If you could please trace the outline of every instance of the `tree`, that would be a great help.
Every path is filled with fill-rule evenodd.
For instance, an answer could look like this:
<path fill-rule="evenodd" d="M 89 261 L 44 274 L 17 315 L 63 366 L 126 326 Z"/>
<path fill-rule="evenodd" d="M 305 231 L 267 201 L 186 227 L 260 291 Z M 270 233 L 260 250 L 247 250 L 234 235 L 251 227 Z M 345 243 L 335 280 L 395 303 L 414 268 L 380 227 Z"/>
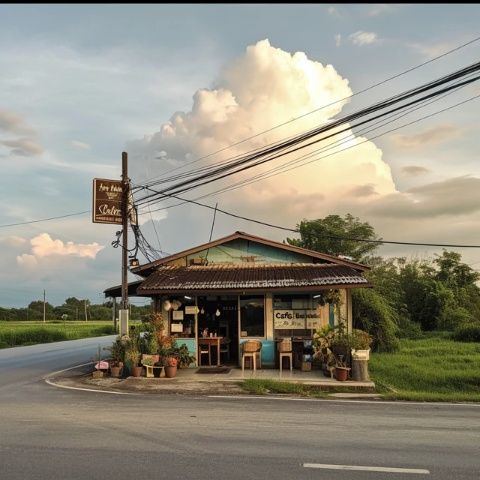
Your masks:
<path fill-rule="evenodd" d="M 299 239 L 293 239 L 287 238 L 287 242 L 292 245 L 336 256 L 343 255 L 351 257 L 356 261 L 360 261 L 377 249 L 379 243 L 374 243 L 359 241 L 356 239 L 369 240 L 381 240 L 376 235 L 373 227 L 367 222 L 361 222 L 359 218 L 355 217 L 350 214 L 346 214 L 344 218 L 338 215 L 330 215 L 322 219 L 312 220 L 311 221 L 304 219 L 297 225 L 301 238 Z"/>

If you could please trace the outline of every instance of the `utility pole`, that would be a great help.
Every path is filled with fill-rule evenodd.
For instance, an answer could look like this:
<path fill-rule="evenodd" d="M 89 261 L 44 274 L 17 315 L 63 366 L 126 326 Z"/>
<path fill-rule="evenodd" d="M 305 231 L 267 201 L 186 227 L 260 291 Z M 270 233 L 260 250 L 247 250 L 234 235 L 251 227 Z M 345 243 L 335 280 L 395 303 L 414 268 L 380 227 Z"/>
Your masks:
<path fill-rule="evenodd" d="M 44 288 L 43 295 L 43 323 L 47 322 L 46 321 L 46 297 L 45 290 Z"/>
<path fill-rule="evenodd" d="M 85 298 L 84 302 L 85 318 L 85 322 L 87 322 L 87 301 Z"/>
<path fill-rule="evenodd" d="M 128 156 L 127 152 L 122 152 L 122 229 L 123 233 L 122 246 L 122 280 L 121 285 L 122 297 L 121 308 L 119 312 L 120 324 L 120 335 L 128 335 L 128 321 L 129 317 L 128 302 L 128 209 L 129 191 L 128 168 Z"/>

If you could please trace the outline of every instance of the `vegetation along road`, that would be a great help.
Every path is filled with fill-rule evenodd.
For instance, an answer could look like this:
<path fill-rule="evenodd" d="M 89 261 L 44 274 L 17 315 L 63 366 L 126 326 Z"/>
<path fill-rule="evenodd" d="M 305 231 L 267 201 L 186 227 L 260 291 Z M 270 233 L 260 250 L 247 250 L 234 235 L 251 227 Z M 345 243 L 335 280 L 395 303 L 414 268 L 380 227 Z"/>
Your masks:
<path fill-rule="evenodd" d="M 67 478 L 71 479 L 102 478 L 129 479 L 154 475 L 158 478 L 235 479 L 283 478 L 308 479 L 357 479 L 386 478 L 394 480 L 426 476 L 437 479 L 475 479 L 480 468 L 478 439 L 480 435 L 480 406 L 474 405 L 379 403 L 275 398 L 250 396 L 226 398 L 163 396 L 123 396 L 61 389 L 47 385 L 41 378 L 49 371 L 59 370 L 94 358 L 98 343 L 108 345 L 114 337 L 104 337 L 1 350 L 0 355 L 0 421 L 3 429 L 0 438 L 0 461 L 2 465 L 2 480 Z M 368 470 L 352 471 L 348 469 L 361 467 Z"/>

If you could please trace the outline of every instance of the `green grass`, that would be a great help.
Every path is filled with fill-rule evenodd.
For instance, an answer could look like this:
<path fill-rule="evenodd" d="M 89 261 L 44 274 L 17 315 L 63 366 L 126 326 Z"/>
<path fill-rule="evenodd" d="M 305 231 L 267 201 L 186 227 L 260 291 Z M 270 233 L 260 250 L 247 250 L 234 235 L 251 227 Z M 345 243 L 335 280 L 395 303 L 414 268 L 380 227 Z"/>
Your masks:
<path fill-rule="evenodd" d="M 325 397 L 326 393 L 321 391 L 316 387 L 289 382 L 285 382 L 265 379 L 264 380 L 256 379 L 248 379 L 240 383 L 240 386 L 248 392 L 254 394 L 261 395 L 270 393 L 283 394 L 294 394 L 304 396 Z"/>
<path fill-rule="evenodd" d="M 7 348 L 16 346 L 29 345 L 76 339 L 114 334 L 113 326 L 111 321 L 65 322 L 60 322 L 56 321 L 43 323 L 44 322 L 10 322 L 0 321 L 0 348 Z"/>
<path fill-rule="evenodd" d="M 395 353 L 375 353 L 371 355 L 369 366 L 370 375 L 375 383 L 378 391 L 382 393 L 386 399 L 425 401 L 480 401 L 480 343 L 466 343 L 449 340 L 444 334 L 436 333 L 425 338 L 414 340 L 401 339 L 400 344 L 400 350 Z"/>

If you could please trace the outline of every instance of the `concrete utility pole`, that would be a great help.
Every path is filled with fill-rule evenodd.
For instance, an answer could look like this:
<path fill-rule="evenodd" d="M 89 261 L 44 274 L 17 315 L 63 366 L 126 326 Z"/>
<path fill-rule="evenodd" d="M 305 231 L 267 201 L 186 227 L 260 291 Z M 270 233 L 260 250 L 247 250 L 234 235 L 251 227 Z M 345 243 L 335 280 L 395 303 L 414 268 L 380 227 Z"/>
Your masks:
<path fill-rule="evenodd" d="M 45 290 L 44 288 L 43 297 L 43 321 L 45 324 L 46 320 L 46 297 Z"/>
<path fill-rule="evenodd" d="M 119 312 L 120 326 L 120 335 L 128 335 L 128 321 L 129 317 L 128 302 L 128 209 L 129 191 L 128 168 L 128 155 L 126 152 L 122 152 L 122 228 L 123 232 L 122 249 L 122 280 L 121 285 L 122 297 L 121 308 Z"/>
<path fill-rule="evenodd" d="M 88 319 L 87 316 L 87 301 L 85 298 L 84 303 L 85 317 L 85 321 L 86 323 Z"/>

